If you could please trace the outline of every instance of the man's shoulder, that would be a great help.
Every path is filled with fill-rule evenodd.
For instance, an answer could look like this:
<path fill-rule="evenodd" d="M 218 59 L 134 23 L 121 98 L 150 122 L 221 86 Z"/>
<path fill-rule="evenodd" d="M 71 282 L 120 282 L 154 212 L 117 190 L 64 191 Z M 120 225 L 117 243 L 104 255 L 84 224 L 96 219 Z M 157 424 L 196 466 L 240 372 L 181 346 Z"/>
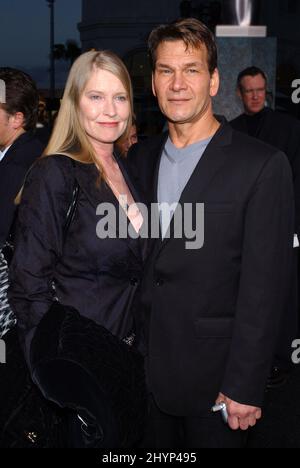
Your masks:
<path fill-rule="evenodd" d="M 22 166 L 27 167 L 31 165 L 37 158 L 41 156 L 44 150 L 45 146 L 43 143 L 32 134 L 28 132 L 26 132 L 15 140 L 9 150 L 8 155 L 10 157 L 13 164 Z"/>
<path fill-rule="evenodd" d="M 271 111 L 270 116 L 274 122 L 275 122 L 279 125 L 281 125 L 285 128 L 293 129 L 294 128 L 298 130 L 300 133 L 300 121 L 293 116 L 289 114 L 277 111 Z"/>
<path fill-rule="evenodd" d="M 247 114 L 243 113 L 239 115 L 230 121 L 230 123 L 231 125 L 237 123 L 242 122 L 240 121 L 244 121 L 246 115 Z"/>
<path fill-rule="evenodd" d="M 238 116 L 229 122 L 232 128 L 238 130 L 244 130 L 246 125 L 246 116 L 244 113 L 239 115 Z"/>
<path fill-rule="evenodd" d="M 168 132 L 164 132 L 164 133 L 154 136 L 148 138 L 132 146 L 129 151 L 126 160 L 126 164 L 130 167 L 145 167 L 152 166 L 157 160 L 166 141 L 168 136 Z"/>
<path fill-rule="evenodd" d="M 164 132 L 164 133 L 149 137 L 144 140 L 140 141 L 132 147 L 134 153 L 140 153 L 142 152 L 148 154 L 153 154 L 153 150 L 155 150 L 160 151 L 160 150 L 166 141 L 168 136 L 168 132 Z"/>
<path fill-rule="evenodd" d="M 248 166 L 252 166 L 256 165 L 260 167 L 264 165 L 270 161 L 280 161 L 284 164 L 288 164 L 288 161 L 285 155 L 277 148 L 262 141 L 257 139 L 237 130 L 233 129 L 232 132 L 232 150 L 236 156 L 238 160 Z"/>

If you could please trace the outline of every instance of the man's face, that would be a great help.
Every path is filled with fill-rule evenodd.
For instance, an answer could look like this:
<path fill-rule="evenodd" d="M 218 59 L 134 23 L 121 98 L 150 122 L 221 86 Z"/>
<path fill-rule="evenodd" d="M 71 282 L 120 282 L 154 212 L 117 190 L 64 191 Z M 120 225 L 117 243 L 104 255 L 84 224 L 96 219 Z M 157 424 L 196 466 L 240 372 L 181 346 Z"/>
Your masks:
<path fill-rule="evenodd" d="M 153 76 L 153 91 L 158 100 L 159 105 L 162 112 L 171 123 L 176 124 L 194 123 L 198 122 L 208 110 L 211 110 L 211 97 L 217 94 L 219 83 L 219 78 L 217 70 L 211 76 L 208 68 L 207 55 L 207 51 L 204 45 L 197 49 L 190 47 L 187 49 L 183 41 L 179 40 L 177 41 L 167 41 L 160 44 L 157 49 L 157 57 L 155 69 Z"/>
<path fill-rule="evenodd" d="M 128 136 L 124 141 L 120 143 L 120 147 L 121 151 L 126 156 L 129 150 L 132 145 L 138 142 L 138 138 L 136 125 L 132 125 L 129 131 L 129 135 Z"/>
<path fill-rule="evenodd" d="M 10 144 L 10 141 L 14 134 L 14 130 L 13 130 L 11 121 L 10 117 L 5 110 L 0 107 L 0 149 L 4 148 Z"/>
<path fill-rule="evenodd" d="M 241 89 L 238 90 L 238 93 L 241 98 L 242 99 L 245 111 L 249 115 L 253 115 L 261 111 L 265 107 L 266 95 L 266 82 L 264 78 L 261 74 L 259 74 L 253 77 L 251 76 L 246 76 L 242 78 L 241 83 Z"/>

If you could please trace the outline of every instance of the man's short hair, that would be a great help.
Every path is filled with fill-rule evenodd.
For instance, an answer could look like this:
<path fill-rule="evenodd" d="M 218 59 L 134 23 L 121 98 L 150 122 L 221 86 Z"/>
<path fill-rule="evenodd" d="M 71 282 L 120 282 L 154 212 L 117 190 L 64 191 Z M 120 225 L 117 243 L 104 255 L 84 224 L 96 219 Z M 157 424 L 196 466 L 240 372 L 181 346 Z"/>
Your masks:
<path fill-rule="evenodd" d="M 154 71 L 156 63 L 156 53 L 159 45 L 164 42 L 180 40 L 184 42 L 187 48 L 191 47 L 195 48 L 199 48 L 203 45 L 205 45 L 208 53 L 208 64 L 209 72 L 212 74 L 217 67 L 217 48 L 214 35 L 203 23 L 196 19 L 192 18 L 180 19 L 170 24 L 159 26 L 152 31 L 149 37 L 148 44 L 152 68 Z"/>
<path fill-rule="evenodd" d="M 36 85 L 32 78 L 26 73 L 16 69 L 8 67 L 0 67 L 0 80 L 4 80 L 6 93 L 5 96 L 6 103 L 0 104 L 0 108 L 6 111 L 9 115 L 13 115 L 18 112 L 22 112 L 24 116 L 24 123 L 23 127 L 25 131 L 33 130 L 36 125 L 38 113 L 38 107 L 39 97 Z"/>
<path fill-rule="evenodd" d="M 252 66 L 245 69 L 241 72 L 239 74 L 237 80 L 237 89 L 238 87 L 241 91 L 242 89 L 242 85 L 241 83 L 243 78 L 247 76 L 256 77 L 254 76 L 260 75 L 263 77 L 267 85 L 267 77 L 264 71 L 261 69 L 255 66 Z"/>

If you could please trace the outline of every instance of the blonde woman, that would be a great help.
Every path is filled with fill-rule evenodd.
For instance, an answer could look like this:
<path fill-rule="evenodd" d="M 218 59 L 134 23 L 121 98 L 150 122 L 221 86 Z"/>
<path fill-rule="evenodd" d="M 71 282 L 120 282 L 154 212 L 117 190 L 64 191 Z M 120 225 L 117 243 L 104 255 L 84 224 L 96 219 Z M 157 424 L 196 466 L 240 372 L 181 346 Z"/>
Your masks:
<path fill-rule="evenodd" d="M 43 321 L 55 299 L 73 312 L 80 325 L 78 334 L 73 333 L 73 353 L 82 353 L 78 359 L 91 369 L 98 371 L 98 356 L 101 363 L 102 350 L 91 350 L 87 344 L 83 345 L 94 324 L 104 327 L 113 335 L 131 344 L 135 338 L 135 316 L 139 306 L 138 292 L 144 264 L 144 242 L 138 235 L 143 222 L 142 215 L 134 203 L 140 200 L 120 158 L 114 152 L 114 143 L 130 129 L 132 121 L 132 90 L 129 75 L 121 60 L 109 51 L 93 51 L 82 54 L 72 66 L 53 133 L 43 156 L 28 174 L 21 197 L 15 253 L 11 269 L 10 302 L 17 317 L 21 340 L 27 362 L 35 380 L 45 396 L 61 405 L 73 408 L 69 445 L 77 447 L 114 447 L 132 445 L 134 437 L 128 437 L 127 424 L 136 424 L 135 415 L 131 421 L 117 419 L 123 410 L 122 399 L 126 390 L 113 387 L 109 392 L 114 395 L 111 402 L 106 388 L 97 388 L 98 383 L 77 366 L 75 374 L 68 364 L 50 365 L 38 376 L 34 374 L 35 354 L 47 354 L 54 342 L 61 339 L 61 329 L 65 333 L 66 326 L 58 312 L 52 314 L 59 323 L 51 323 L 51 332 L 45 332 L 42 340 L 36 336 Z M 134 235 L 121 238 L 118 234 L 119 226 L 109 227 L 107 236 L 99 235 L 99 223 L 105 225 L 105 211 L 103 206 L 115 209 L 118 219 L 125 219 Z M 71 208 L 74 218 L 68 219 L 67 234 L 65 225 Z M 32 348 L 34 342 L 40 342 L 38 352 Z M 74 186 L 78 188 L 74 202 Z M 68 380 L 68 390 L 63 386 Z"/>

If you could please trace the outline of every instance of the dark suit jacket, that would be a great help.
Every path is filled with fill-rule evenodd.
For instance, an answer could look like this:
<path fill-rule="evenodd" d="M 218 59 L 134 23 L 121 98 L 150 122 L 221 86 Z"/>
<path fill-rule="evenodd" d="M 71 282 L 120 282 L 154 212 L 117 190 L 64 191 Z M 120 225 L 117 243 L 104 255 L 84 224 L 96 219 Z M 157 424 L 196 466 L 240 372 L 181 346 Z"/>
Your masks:
<path fill-rule="evenodd" d="M 138 306 L 138 290 L 143 268 L 143 252 L 139 239 L 99 239 L 96 234 L 97 223 L 105 217 L 96 214 L 97 206 L 103 202 L 111 202 L 118 213 L 119 205 L 112 192 L 105 183 L 97 186 L 98 172 L 94 164 L 85 164 L 76 162 L 74 167 L 69 157 L 59 155 L 39 159 L 27 176 L 21 205 L 18 212 L 15 252 L 10 271 L 11 286 L 9 292 L 10 303 L 18 319 L 18 323 L 25 346 L 27 362 L 29 358 L 31 340 L 41 319 L 45 315 L 53 301 L 52 280 L 55 279 L 56 295 L 62 304 L 72 306 L 83 316 L 93 320 L 121 338 L 127 336 L 132 330 L 135 311 Z M 75 178 L 80 186 L 78 202 L 74 218 L 68 230 L 67 239 L 63 239 L 66 214 L 71 202 Z M 119 164 L 135 199 L 139 200 L 138 195 L 127 176 L 120 159 Z"/>
<path fill-rule="evenodd" d="M 181 203 L 203 202 L 205 206 L 205 237 L 203 249 L 188 251 L 185 247 L 186 238 L 171 238 L 154 242 L 143 288 L 143 322 L 148 350 L 147 367 L 149 385 L 160 408 L 172 415 L 194 415 L 210 408 L 221 391 L 235 401 L 252 405 L 262 405 L 266 380 L 270 369 L 286 292 L 293 244 L 293 192 L 291 171 L 285 156 L 274 148 L 233 130 L 224 122 L 207 148 L 182 194 Z M 166 138 L 164 135 L 134 146 L 130 152 L 127 164 L 136 182 L 148 197 L 149 202 L 156 200 L 159 161 Z"/>
<path fill-rule="evenodd" d="M 295 203 L 296 215 L 295 217 L 296 227 L 295 231 L 300 235 L 300 122 L 288 115 L 282 113 L 276 112 L 269 108 L 265 108 L 261 114 L 260 123 L 254 136 L 254 137 L 275 147 L 285 153 L 288 158 L 292 168 L 295 194 Z M 249 134 L 247 124 L 247 116 L 243 114 L 231 121 L 231 125 L 234 129 L 244 133 Z"/>
<path fill-rule="evenodd" d="M 30 133 L 27 132 L 23 134 L 15 141 L 7 152 L 4 158 L 0 163 L 0 246 L 7 240 L 14 217 L 16 209 L 14 202 L 15 198 L 22 186 L 26 173 L 35 160 L 43 153 L 44 145 Z"/>

